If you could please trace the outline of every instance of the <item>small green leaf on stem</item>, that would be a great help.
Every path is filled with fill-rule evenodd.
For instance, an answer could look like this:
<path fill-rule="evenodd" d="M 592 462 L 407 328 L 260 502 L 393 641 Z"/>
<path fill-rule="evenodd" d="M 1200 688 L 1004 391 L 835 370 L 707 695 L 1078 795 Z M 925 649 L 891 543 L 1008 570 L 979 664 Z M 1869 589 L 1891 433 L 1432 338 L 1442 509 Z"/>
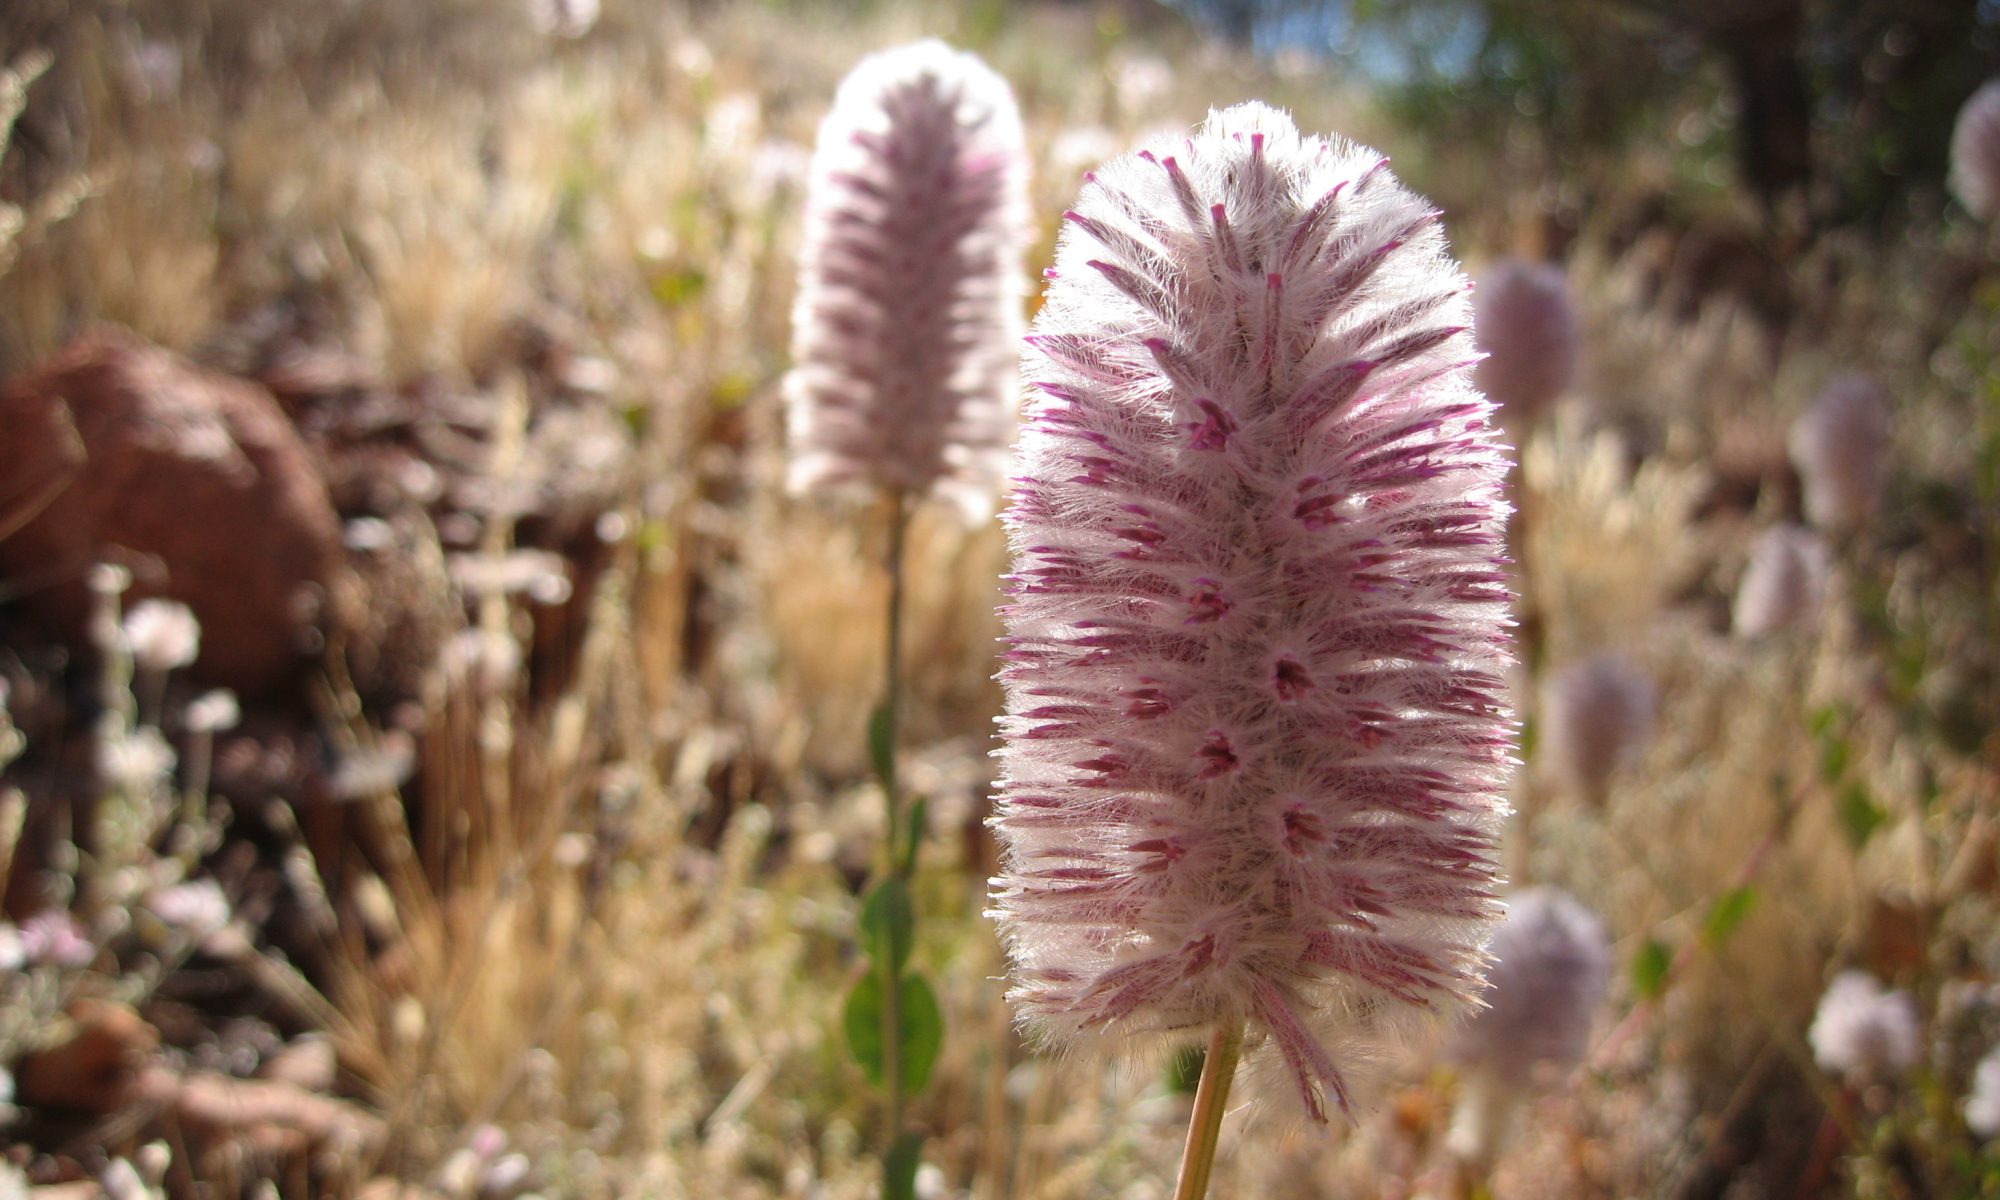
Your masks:
<path fill-rule="evenodd" d="M 1874 800 L 1865 784 L 1857 780 L 1840 787 L 1836 797 L 1837 814 L 1842 827 L 1854 849 L 1860 850 L 1873 834 L 1887 819 L 1887 814 Z"/>
<path fill-rule="evenodd" d="M 1631 965 L 1631 972 L 1635 993 L 1641 1001 L 1658 1000 L 1664 993 L 1672 963 L 1672 952 L 1664 942 L 1657 938 L 1647 938 L 1634 955 Z"/>
<path fill-rule="evenodd" d="M 1757 898 L 1757 892 L 1753 885 L 1745 884 L 1728 891 L 1711 904 L 1704 925 L 1703 938 L 1711 948 L 1719 948 L 1729 940 L 1754 908 Z"/>
<path fill-rule="evenodd" d="M 901 1061 L 905 1093 L 915 1096 L 927 1085 L 940 1051 L 943 1038 L 943 1021 L 935 994 L 921 975 L 904 975 L 900 982 L 900 1009 Z M 886 1083 L 883 1011 L 883 980 L 881 971 L 870 971 L 860 977 L 848 995 L 842 1019 L 851 1054 L 872 1083 L 881 1088 Z"/>
<path fill-rule="evenodd" d="M 931 986 L 923 976 L 911 973 L 902 979 L 903 1061 L 906 1091 L 912 1096 L 921 1093 L 928 1083 L 942 1047 L 944 1029 L 940 1005 Z"/>

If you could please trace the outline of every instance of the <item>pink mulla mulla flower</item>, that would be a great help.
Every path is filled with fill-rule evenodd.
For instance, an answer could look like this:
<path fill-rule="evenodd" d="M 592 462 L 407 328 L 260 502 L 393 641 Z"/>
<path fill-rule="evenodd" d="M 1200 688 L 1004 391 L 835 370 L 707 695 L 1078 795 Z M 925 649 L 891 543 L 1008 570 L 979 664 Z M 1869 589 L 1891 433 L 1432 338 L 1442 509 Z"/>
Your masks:
<path fill-rule="evenodd" d="M 1258 1060 L 1287 1070 L 1313 1120 L 1350 1106 L 1348 1069 L 1394 1039 L 1465 1007 L 1478 990 L 1515 729 L 1504 705 L 1510 601 L 1503 558 L 1506 456 L 1471 376 L 1468 293 L 1428 204 L 1403 188 L 1372 149 L 1299 134 L 1285 113 L 1248 103 L 1215 113 L 1195 136 L 1164 139 L 1091 175 L 1067 224 L 1024 366 L 1032 385 L 1007 523 L 1012 545 L 1002 777 L 993 821 L 1006 847 L 994 908 L 1015 969 L 1010 996 L 1026 1026 L 1051 1042 L 1162 1033 L 1179 1038 L 1246 1025 Z"/>
<path fill-rule="evenodd" d="M 1024 289 L 1019 262 L 1027 234 L 1026 155 L 1016 105 L 1008 85 L 975 57 L 929 40 L 869 56 L 847 75 L 821 128 L 811 170 L 794 325 L 793 368 L 785 382 L 791 455 L 788 483 L 793 492 L 826 489 L 946 494 L 974 517 L 990 512 L 1015 424 L 1016 356 Z"/>
<path fill-rule="evenodd" d="M 1541 886 L 1514 892 L 1507 897 L 1507 913 L 1492 936 L 1486 1007 L 1458 1031 L 1451 1049 L 1464 1074 L 1464 1092 L 1447 1143 L 1462 1157 L 1486 1162 L 1508 1139 L 1537 1088 L 1551 1072 L 1567 1073 L 1584 1055 L 1595 1014 L 1605 998 L 1613 959 L 1605 923 L 1568 892 Z"/>
<path fill-rule="evenodd" d="M 1737 637 L 1758 638 L 1788 629 L 1808 627 L 1816 622 L 1825 599 L 1832 555 L 1822 537 L 1799 525 L 1781 525 L 1764 531 L 1751 546 L 1748 564 L 1738 585 L 1732 608 L 1732 630 Z"/>
<path fill-rule="evenodd" d="M 1510 422 L 1531 420 L 1569 388 L 1576 371 L 1580 339 L 1578 323 L 1570 301 L 1565 273 L 1558 265 L 1509 258 L 1492 263 L 1479 278 L 1473 301 L 1476 343 L 1486 356 L 1475 369 L 1475 383 Z"/>
<path fill-rule="evenodd" d="M 1542 690 L 1540 710 L 1541 750 L 1555 770 L 1578 795 L 1596 805 L 1605 802 L 1612 774 L 1641 755 L 1651 738 L 1657 701 L 1653 680 L 1615 654 L 1605 654 L 1566 666 L 1551 675 Z"/>
<path fill-rule="evenodd" d="M 2000 214 L 2000 80 L 1992 80 L 1980 87 L 1962 106 L 1955 125 L 1951 145 L 1950 188 L 1963 206 L 1978 220 L 1987 221 Z"/>
<path fill-rule="evenodd" d="M 1889 418 L 1887 397 L 1881 385 L 1871 377 L 1855 374 L 1838 377 L 1827 384 L 1791 428 L 1788 440 L 1789 454 L 1802 482 L 1806 515 L 1815 527 L 1832 532 L 1852 528 L 1864 521 L 1880 499 L 1888 446 Z"/>

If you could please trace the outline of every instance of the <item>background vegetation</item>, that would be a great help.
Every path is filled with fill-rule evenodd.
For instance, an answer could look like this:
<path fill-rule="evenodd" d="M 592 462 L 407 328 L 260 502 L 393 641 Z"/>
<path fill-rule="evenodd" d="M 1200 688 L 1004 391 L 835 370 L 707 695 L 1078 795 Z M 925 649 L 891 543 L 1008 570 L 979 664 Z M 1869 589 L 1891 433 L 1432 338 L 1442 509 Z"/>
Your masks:
<path fill-rule="evenodd" d="M 882 667 L 876 524 L 783 496 L 779 404 L 804 158 L 838 76 L 867 50 L 931 33 L 981 53 L 1018 88 L 1034 152 L 1038 267 L 1082 172 L 1154 130 L 1251 96 L 1391 152 L 1474 271 L 1509 252 L 1564 262 L 1585 331 L 1582 378 L 1554 413 L 1517 430 L 1525 752 L 1509 853 L 1516 880 L 1563 885 L 1608 919 L 1619 969 L 1584 1068 L 1554 1081 L 1491 1174 L 1463 1179 L 1441 1151 L 1457 1080 L 1443 1059 L 1406 1062 L 1367 1118 L 1331 1140 L 1244 1112 L 1229 1120 L 1216 1195 L 2000 1196 L 2000 1160 L 1959 1111 L 1976 1061 L 2000 1042 L 2000 813 L 2000 241 L 1946 198 L 1943 158 L 1957 104 L 2000 66 L 2000 28 L 1991 5 L 1430 0 L 1420 5 L 1061 3 L 722 3 L 616 0 L 568 28 L 554 3 L 12 0 L 0 11 L 0 66 L 35 67 L 0 166 L 10 256 L 0 277 L 0 379 L 18 377 L 105 321 L 272 391 L 315 453 L 367 601 L 351 634 L 293 686 L 242 699 L 241 724 L 205 732 L 188 708 L 211 691 L 200 666 L 153 674 L 53 634 L 18 603 L 38 581 L 0 576 L 0 818 L 9 920 L 37 949 L 0 983 L 0 1062 L 14 1074 L 4 1168 L 40 1186 L 159 1186 L 172 1195 L 868 1196 L 875 1097 L 839 1049 L 837 997 L 858 965 L 853 897 L 880 840 L 862 726 Z M 948 1035 L 932 1084 L 910 1113 L 929 1133 L 925 1196 L 1159 1197 L 1168 1191 L 1188 1104 L 1166 1064 L 1042 1060 L 1017 1043 L 1000 995 L 1001 954 L 980 914 L 993 857 L 985 816 L 1000 536 L 924 509 L 911 540 L 907 788 L 929 799 L 919 954 L 940 992 Z M 1728 607 L 1756 533 L 1800 514 L 1785 431 L 1827 380 L 1856 370 L 1882 381 L 1894 411 L 1886 498 L 1872 521 L 1836 543 L 1828 602 L 1775 637 L 1730 637 Z M 1538 755 L 1541 687 L 1561 667 L 1611 649 L 1649 674 L 1659 695 L 1654 737 L 1593 804 Z M 1923 1063 L 1909 1076 L 1851 1088 L 1816 1065 L 1805 1035 L 1826 980 L 1852 966 L 1912 993 L 1922 1017 Z M 146 1098 L 147 1069 L 281 1084 L 204 1125 Z M 29 1064 L 88 1035 L 111 1047 L 105 1093 L 37 1102 Z M 160 911 L 163 892 L 206 879 L 228 904 L 220 922 Z M 113 773 L 104 752 L 150 731 L 174 752 Z M 73 912 L 74 953 L 50 950 L 48 912 Z"/>

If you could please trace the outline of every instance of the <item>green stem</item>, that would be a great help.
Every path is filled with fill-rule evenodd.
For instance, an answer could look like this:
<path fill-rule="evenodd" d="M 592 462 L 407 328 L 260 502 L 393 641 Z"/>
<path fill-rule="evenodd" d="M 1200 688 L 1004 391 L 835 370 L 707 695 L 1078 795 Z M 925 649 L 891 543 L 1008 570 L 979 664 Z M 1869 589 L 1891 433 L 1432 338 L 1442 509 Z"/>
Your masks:
<path fill-rule="evenodd" d="M 886 877 L 907 880 L 906 864 L 915 858 L 899 852 L 901 808 L 895 761 L 898 728 L 901 664 L 900 642 L 904 600 L 904 560 L 909 510 L 906 494 L 899 490 L 890 494 L 890 530 L 886 565 L 889 577 L 883 709 L 888 752 L 885 756 L 882 784 L 886 819 Z M 886 962 L 876 965 L 883 974 L 883 1068 L 889 1096 L 889 1118 L 885 1154 L 895 1146 L 903 1130 L 905 1099 L 902 1035 L 901 972 L 896 965 Z"/>
<path fill-rule="evenodd" d="M 1218 1145 L 1221 1122 L 1241 1051 L 1243 1036 L 1241 1024 L 1216 1029 L 1211 1035 L 1196 1094 L 1174 1200 L 1203 1200 L 1207 1192 Z"/>
<path fill-rule="evenodd" d="M 882 706 L 890 753 L 886 756 L 885 773 L 882 783 L 887 821 L 886 847 L 888 855 L 886 875 L 906 878 L 908 873 L 904 868 L 905 856 L 899 853 L 901 806 L 894 751 L 898 741 L 901 662 L 901 631 L 904 603 L 904 562 L 909 512 L 907 496 L 898 490 L 890 495 L 890 527 L 886 566 L 889 578 L 884 687 Z"/>

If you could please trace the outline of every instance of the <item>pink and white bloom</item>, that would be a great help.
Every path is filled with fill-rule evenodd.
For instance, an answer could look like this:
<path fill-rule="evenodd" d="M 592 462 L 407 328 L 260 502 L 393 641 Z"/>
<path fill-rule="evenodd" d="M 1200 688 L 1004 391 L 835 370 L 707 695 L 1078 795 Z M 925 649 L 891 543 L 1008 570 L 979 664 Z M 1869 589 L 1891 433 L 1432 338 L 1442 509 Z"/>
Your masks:
<path fill-rule="evenodd" d="M 869 56 L 846 77 L 823 124 L 812 163 L 794 321 L 793 368 L 785 382 L 791 455 L 788 484 L 795 493 L 822 489 L 945 494 L 975 519 L 990 513 L 1014 429 L 1018 388 L 1015 365 L 1024 286 L 1019 262 L 1027 237 L 1027 159 L 1020 120 L 1009 86 L 975 57 L 930 40 Z"/>
<path fill-rule="evenodd" d="M 1501 410 L 1502 417 L 1512 422 L 1530 421 L 1569 389 L 1576 373 L 1581 338 L 1564 271 L 1559 265 L 1508 258 L 1492 263 L 1479 278 L 1473 301 L 1476 343 L 1486 356 L 1475 369 L 1475 385 Z"/>
<path fill-rule="evenodd" d="M 1802 483 L 1805 514 L 1814 527 L 1831 532 L 1854 528 L 1866 520 L 1880 500 L 1887 458 L 1890 429 L 1888 399 L 1881 385 L 1869 376 L 1854 374 L 1836 377 L 1821 390 L 1810 407 L 1795 421 L 1789 433 L 1788 451 Z"/>
<path fill-rule="evenodd" d="M 1919 1015 L 1913 997 L 1901 990 L 1886 990 L 1871 975 L 1859 970 L 1846 970 L 1837 975 L 1824 992 L 1807 1036 L 1816 1060 L 1823 1069 L 1854 1082 L 1883 1081 L 1904 1074 L 1917 1064 L 1922 1050 Z"/>
<path fill-rule="evenodd" d="M 1194 136 L 1162 139 L 1095 172 L 1070 214 L 1024 366 L 1032 387 L 1007 523 L 1012 545 L 1002 773 L 993 822 L 1005 845 L 1005 874 L 994 882 L 994 911 L 1013 962 L 1011 999 L 1024 1023 L 1049 1042 L 1161 1033 L 1178 1039 L 1244 1023 L 1283 1066 L 1314 1121 L 1350 1107 L 1349 1070 L 1391 1041 L 1471 1003 L 1496 906 L 1491 885 L 1515 731 L 1504 703 L 1510 603 L 1503 557 L 1505 455 L 1472 376 L 1468 293 L 1428 204 L 1402 187 L 1378 153 L 1342 140 L 1300 136 L 1287 115 L 1254 102 L 1214 113 Z"/>
<path fill-rule="evenodd" d="M 1738 637 L 1755 638 L 1816 623 L 1824 602 L 1831 568 L 1831 553 L 1821 537 L 1800 525 L 1780 525 L 1764 531 L 1752 545 L 1748 563 L 1739 582 L 1732 609 L 1732 629 Z"/>
<path fill-rule="evenodd" d="M 1515 892 L 1507 897 L 1507 913 L 1493 934 L 1485 1007 L 1459 1031 L 1452 1050 L 1465 1075 L 1463 1095 L 1447 1142 L 1462 1158 L 1486 1162 L 1509 1139 L 1527 1105 L 1547 1079 L 1537 1075 L 1551 1068 L 1564 1074 L 1584 1058 L 1595 1014 L 1606 996 L 1613 958 L 1605 922 L 1568 892 L 1540 886 Z"/>
<path fill-rule="evenodd" d="M 1613 773 L 1637 759 L 1651 740 L 1657 703 L 1654 681 L 1617 655 L 1605 654 L 1565 666 L 1553 674 L 1543 687 L 1540 706 L 1541 752 L 1564 782 L 1587 802 L 1604 803 Z"/>
<path fill-rule="evenodd" d="M 1949 186 L 1962 205 L 1979 221 L 1988 221 L 2000 214 L 2000 79 L 1989 81 L 1973 93 L 1962 107 L 1955 124 L 1951 144 Z"/>
<path fill-rule="evenodd" d="M 1970 1131 L 1983 1138 L 2000 1137 L 2000 1048 L 1987 1053 L 1975 1067 L 1971 1089 L 1962 1102 L 1962 1113 Z"/>

